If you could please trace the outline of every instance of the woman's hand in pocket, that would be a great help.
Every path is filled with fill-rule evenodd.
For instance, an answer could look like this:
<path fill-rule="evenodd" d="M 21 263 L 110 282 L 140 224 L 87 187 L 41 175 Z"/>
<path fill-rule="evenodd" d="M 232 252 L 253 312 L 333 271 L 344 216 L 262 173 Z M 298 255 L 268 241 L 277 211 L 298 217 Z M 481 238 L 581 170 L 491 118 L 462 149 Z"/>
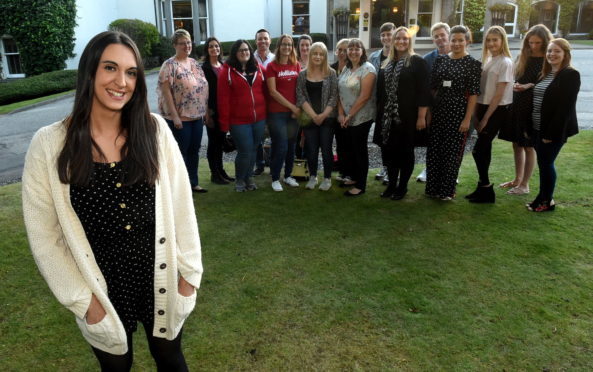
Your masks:
<path fill-rule="evenodd" d="M 99 323 L 105 317 L 106 313 L 103 307 L 94 294 L 92 294 L 91 303 L 90 301 L 89 307 L 85 316 L 87 325 L 91 325 Z"/>
<path fill-rule="evenodd" d="M 182 277 L 180 277 L 178 284 L 178 293 L 183 296 L 186 297 L 193 295 L 195 288 L 188 282 Z"/>

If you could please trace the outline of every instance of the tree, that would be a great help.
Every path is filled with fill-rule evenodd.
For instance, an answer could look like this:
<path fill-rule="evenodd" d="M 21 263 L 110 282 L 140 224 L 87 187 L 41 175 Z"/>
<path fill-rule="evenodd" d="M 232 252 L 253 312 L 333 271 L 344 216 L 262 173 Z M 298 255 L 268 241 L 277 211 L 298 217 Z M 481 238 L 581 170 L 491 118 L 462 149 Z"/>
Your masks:
<path fill-rule="evenodd" d="M 66 59 L 73 56 L 76 9 L 75 0 L 1 0 L 0 5 L 0 33 L 12 35 L 19 49 L 22 67 L 26 75 L 35 75 L 46 72 L 64 69 Z"/>

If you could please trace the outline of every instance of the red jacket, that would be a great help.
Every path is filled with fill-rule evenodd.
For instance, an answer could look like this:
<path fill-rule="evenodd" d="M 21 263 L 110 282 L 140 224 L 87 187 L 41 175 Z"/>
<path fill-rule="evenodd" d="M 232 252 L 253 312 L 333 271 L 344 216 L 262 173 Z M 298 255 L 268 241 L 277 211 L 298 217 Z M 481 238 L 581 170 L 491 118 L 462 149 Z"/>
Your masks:
<path fill-rule="evenodd" d="M 221 130 L 225 132 L 229 130 L 230 125 L 250 124 L 266 119 L 266 84 L 264 80 L 264 74 L 263 67 L 259 65 L 254 77 L 253 85 L 249 84 L 245 77 L 234 68 L 225 63 L 221 69 L 218 79 L 217 95 L 218 115 Z"/>

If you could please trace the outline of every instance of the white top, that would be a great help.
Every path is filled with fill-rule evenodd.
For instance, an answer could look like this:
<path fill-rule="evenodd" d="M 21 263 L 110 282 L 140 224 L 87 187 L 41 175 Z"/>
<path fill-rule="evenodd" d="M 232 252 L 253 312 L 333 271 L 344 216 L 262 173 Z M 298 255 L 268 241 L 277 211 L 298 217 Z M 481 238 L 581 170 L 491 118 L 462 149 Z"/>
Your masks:
<path fill-rule="evenodd" d="M 275 54 L 271 52 L 268 53 L 266 59 L 264 60 L 262 60 L 257 50 L 254 51 L 255 57 L 255 59 L 264 67 L 266 67 L 269 63 L 273 61 L 275 57 Z"/>
<path fill-rule="evenodd" d="M 26 157 L 22 180 L 23 213 L 30 246 L 39 270 L 59 302 L 74 313 L 77 324 L 84 338 L 94 347 L 109 353 L 121 355 L 126 353 L 128 348 L 125 330 L 107 294 L 107 284 L 96 261 L 82 225 L 72 206 L 70 198 L 70 185 L 61 183 L 56 164 L 66 136 L 66 127 L 61 121 L 37 130 L 32 140 Z M 196 294 L 186 298 L 177 292 L 179 274 L 195 288 L 199 287 L 202 274 L 201 247 L 191 190 L 186 169 L 176 141 L 163 118 L 154 114 L 158 121 L 159 175 L 155 185 L 155 268 L 154 272 L 155 308 L 153 336 L 173 340 L 178 334 L 186 318 L 195 306 Z M 106 316 L 98 323 L 89 326 L 84 318 L 94 293 L 106 312 Z M 164 310 L 163 314 L 156 314 L 157 310 Z"/>
<path fill-rule="evenodd" d="M 340 101 L 346 115 L 348 115 L 351 108 L 360 95 L 362 86 L 362 79 L 369 73 L 376 75 L 377 73 L 373 65 L 369 62 L 365 62 L 353 72 L 349 67 L 345 67 L 339 77 L 338 85 Z M 371 97 L 366 103 L 349 121 L 349 126 L 355 126 L 361 124 L 370 120 L 374 120 L 376 112 L 375 95 L 374 88 Z"/>
<path fill-rule="evenodd" d="M 507 84 L 502 98 L 498 105 L 501 106 L 511 104 L 513 100 L 513 84 L 514 80 L 513 63 L 511 59 L 503 55 L 500 55 L 489 59 L 482 69 L 480 88 L 481 93 L 478 98 L 478 103 L 486 105 L 489 105 L 495 95 L 496 89 L 496 84 L 502 82 L 507 82 Z"/>

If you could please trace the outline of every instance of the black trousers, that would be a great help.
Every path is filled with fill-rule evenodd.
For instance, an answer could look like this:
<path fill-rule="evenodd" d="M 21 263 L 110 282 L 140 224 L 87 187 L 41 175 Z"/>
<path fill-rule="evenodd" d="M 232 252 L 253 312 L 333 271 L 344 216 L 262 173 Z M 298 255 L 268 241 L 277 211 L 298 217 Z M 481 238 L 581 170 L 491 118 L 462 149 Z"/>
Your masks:
<path fill-rule="evenodd" d="M 153 323 L 143 323 L 148 342 L 150 352 L 156 363 L 157 371 L 162 372 L 187 372 L 188 368 L 181 348 L 182 329 L 174 340 L 169 340 L 152 336 Z M 101 372 L 127 372 L 131 370 L 133 359 L 133 332 L 127 333 L 128 353 L 121 355 L 116 355 L 91 347 L 97 358 L 101 367 Z"/>
<path fill-rule="evenodd" d="M 206 126 L 208 138 L 207 158 L 209 165 L 210 171 L 212 175 L 218 174 L 222 172 L 223 166 L 223 142 L 226 134 L 219 129 L 218 125 L 216 125 L 212 128 Z"/>
<path fill-rule="evenodd" d="M 487 124 L 478 135 L 478 138 L 472 152 L 479 176 L 479 183 L 482 185 L 490 185 L 489 174 L 489 167 L 491 162 L 492 142 L 496 137 L 501 127 L 506 121 L 511 120 L 510 111 L 511 105 L 504 105 L 497 108 L 489 119 Z M 477 119 L 481 120 L 484 116 L 488 108 L 488 105 L 478 104 L 477 111 Z"/>
<path fill-rule="evenodd" d="M 364 191 L 366 187 L 369 163 L 368 150 L 368 136 L 373 120 L 361 124 L 347 128 L 347 142 L 350 147 L 350 153 L 348 157 L 348 161 L 346 174 L 350 175 L 356 182 L 355 187 Z"/>
<path fill-rule="evenodd" d="M 398 133 L 394 131 L 391 135 L 388 143 L 382 146 L 383 153 L 387 160 L 386 164 L 388 173 L 389 183 L 389 189 L 403 192 L 407 190 L 408 182 L 413 172 L 415 163 L 415 155 L 414 150 L 413 135 L 403 136 L 405 135 L 398 136 Z"/>
<path fill-rule="evenodd" d="M 346 172 L 348 172 L 347 166 L 348 162 L 348 158 L 350 154 L 350 145 L 348 141 L 347 130 L 346 128 L 342 128 L 337 120 L 334 123 L 334 133 L 336 144 L 336 151 L 338 159 L 338 170 L 341 176 L 352 176 Z"/>

